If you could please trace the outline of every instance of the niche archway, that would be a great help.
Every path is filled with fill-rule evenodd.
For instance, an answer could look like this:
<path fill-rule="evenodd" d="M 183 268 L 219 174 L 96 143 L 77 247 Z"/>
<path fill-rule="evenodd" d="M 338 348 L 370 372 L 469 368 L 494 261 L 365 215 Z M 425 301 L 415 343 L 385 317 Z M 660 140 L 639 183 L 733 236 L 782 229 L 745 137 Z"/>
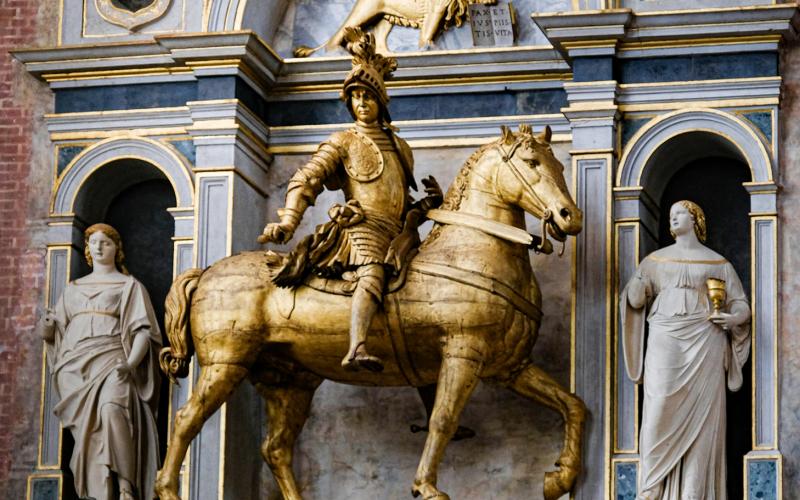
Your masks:
<path fill-rule="evenodd" d="M 164 316 L 159 310 L 174 273 L 191 265 L 193 252 L 194 200 L 193 174 L 189 163 L 169 144 L 142 137 L 125 136 L 99 141 L 78 154 L 65 169 L 56 183 L 51 200 L 47 258 L 48 272 L 47 301 L 52 305 L 60 295 L 67 281 L 89 272 L 83 258 L 83 230 L 95 222 L 108 222 L 121 232 L 130 272 L 144 283 L 150 294 L 158 319 Z M 65 472 L 63 498 L 71 498 L 68 465 L 71 450 L 68 434 L 61 431 L 59 422 L 52 414 L 53 398 L 51 394 L 49 376 L 43 379 L 42 463 Z M 158 422 L 163 452 L 166 442 L 170 400 L 186 396 L 170 390 L 167 383 L 163 383 Z"/>
<path fill-rule="evenodd" d="M 742 491 L 741 458 L 744 453 L 745 466 L 755 449 L 777 449 L 777 421 L 774 409 L 777 392 L 774 358 L 777 335 L 776 299 L 777 293 L 776 219 L 777 188 L 774 182 L 776 161 L 769 145 L 750 125 L 732 113 L 710 109 L 687 109 L 666 114 L 651 121 L 632 138 L 621 159 L 614 189 L 614 214 L 617 266 L 615 279 L 616 291 L 630 278 L 641 258 L 666 243 L 660 223 L 670 204 L 678 198 L 692 198 L 708 207 L 716 221 L 708 221 L 712 231 L 728 231 L 736 235 L 726 243 L 710 242 L 711 246 L 731 260 L 749 290 L 754 316 L 753 330 L 754 342 L 750 382 L 754 386 L 743 388 L 728 405 L 729 425 L 747 425 L 751 433 L 736 429 L 739 440 L 728 447 L 739 456 L 728 461 L 729 492 Z M 619 336 L 615 335 L 616 365 L 614 369 L 614 453 L 635 457 L 638 452 L 639 400 L 637 388 L 626 376 L 621 355 Z M 744 411 L 749 414 L 744 424 L 730 413 Z"/>

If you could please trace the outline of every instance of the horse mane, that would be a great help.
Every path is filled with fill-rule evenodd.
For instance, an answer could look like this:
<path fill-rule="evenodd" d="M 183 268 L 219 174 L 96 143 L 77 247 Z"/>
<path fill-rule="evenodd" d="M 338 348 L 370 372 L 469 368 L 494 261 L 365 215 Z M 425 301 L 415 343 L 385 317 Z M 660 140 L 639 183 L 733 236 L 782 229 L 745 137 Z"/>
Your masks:
<path fill-rule="evenodd" d="M 470 176 L 474 167 L 478 161 L 490 148 L 495 146 L 502 141 L 502 138 L 484 145 L 479 148 L 471 154 L 462 167 L 454 180 L 448 189 L 440 209 L 454 211 L 459 209 L 466 189 L 469 183 Z M 442 226 L 437 223 L 419 248 L 423 248 L 427 244 L 436 240 L 441 232 Z"/>

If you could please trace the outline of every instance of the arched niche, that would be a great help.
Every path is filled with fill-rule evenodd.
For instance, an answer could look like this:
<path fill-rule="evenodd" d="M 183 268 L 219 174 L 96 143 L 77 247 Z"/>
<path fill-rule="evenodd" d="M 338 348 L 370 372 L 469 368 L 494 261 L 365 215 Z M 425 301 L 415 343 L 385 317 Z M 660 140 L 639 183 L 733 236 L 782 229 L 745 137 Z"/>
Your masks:
<path fill-rule="evenodd" d="M 621 157 L 616 182 L 617 188 L 632 188 L 647 184 L 655 185 L 665 177 L 669 178 L 676 169 L 675 164 L 685 164 L 695 159 L 714 154 L 742 159 L 751 169 L 753 182 L 762 183 L 773 182 L 777 163 L 770 153 L 768 144 L 743 120 L 730 113 L 713 109 L 699 108 L 688 108 L 660 116 L 644 126 L 631 139 Z M 700 150 L 692 146 L 701 142 L 710 150 Z M 698 142 L 698 133 L 705 139 Z"/>
<path fill-rule="evenodd" d="M 51 202 L 51 216 L 76 214 L 82 207 L 75 205 L 88 200 L 79 201 L 79 193 L 85 198 L 87 191 L 82 189 L 96 171 L 119 160 L 128 161 L 119 168 L 106 169 L 99 173 L 104 180 L 111 183 L 107 191 L 113 191 L 114 187 L 124 188 L 126 183 L 134 182 L 141 178 L 153 178 L 159 172 L 170 182 L 175 193 L 177 208 L 187 208 L 193 206 L 193 177 L 191 166 L 184 162 L 176 151 L 165 144 L 149 139 L 138 137 L 125 137 L 103 140 L 87 148 L 73 159 L 57 182 Z M 141 167 L 144 163 L 149 167 Z M 130 169 L 123 167 L 131 165 Z"/>
<path fill-rule="evenodd" d="M 716 175 L 727 176 L 724 165 L 731 165 L 730 174 L 747 181 L 739 183 L 742 194 L 750 200 L 737 216 L 745 220 L 728 222 L 732 228 L 738 224 L 745 234 L 740 240 L 750 243 L 737 251 L 747 252 L 744 281 L 750 283 L 753 318 L 752 385 L 750 407 L 752 433 L 744 468 L 747 475 L 749 459 L 757 460 L 765 450 L 777 453 L 777 368 L 775 364 L 778 319 L 776 315 L 777 287 L 777 187 L 775 183 L 777 159 L 767 143 L 743 120 L 725 111 L 698 108 L 679 110 L 656 118 L 639 130 L 628 144 L 620 160 L 614 188 L 615 270 L 616 293 L 629 280 L 640 260 L 659 246 L 659 218 L 664 211 L 665 189 L 676 174 L 688 180 L 685 168 L 696 168 L 699 177 L 706 158 L 717 165 Z M 617 455 L 637 456 L 638 451 L 639 400 L 636 386 L 626 376 L 619 335 L 615 335 L 614 400 L 614 448 Z M 721 198 L 726 194 L 706 178 L 706 188 Z"/>

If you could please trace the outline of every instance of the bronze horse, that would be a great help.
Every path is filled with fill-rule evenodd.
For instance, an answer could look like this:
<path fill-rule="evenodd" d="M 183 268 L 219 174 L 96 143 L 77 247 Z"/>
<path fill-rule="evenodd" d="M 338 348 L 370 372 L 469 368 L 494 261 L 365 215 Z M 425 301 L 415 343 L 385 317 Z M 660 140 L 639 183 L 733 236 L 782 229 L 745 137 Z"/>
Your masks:
<path fill-rule="evenodd" d="M 436 220 L 452 219 L 454 223 L 437 223 L 408 266 L 405 286 L 384 296 L 383 313 L 372 322 L 368 348 L 387 362 L 383 373 L 343 371 L 340 361 L 348 346 L 350 297 L 306 286 L 286 290 L 272 285 L 268 263 L 277 255 L 270 252 L 248 252 L 221 260 L 204 271 L 194 268 L 177 277 L 167 297 L 166 325 L 171 346 L 162 350 L 162 368 L 172 377 L 186 375 L 193 350 L 202 370 L 189 400 L 176 414 L 165 461 L 154 488 L 161 500 L 177 500 L 178 472 L 188 446 L 204 424 L 244 379 L 249 379 L 265 399 L 269 424 L 268 435 L 261 450 L 286 500 L 301 499 L 292 469 L 293 446 L 308 416 L 314 391 L 324 379 L 350 384 L 377 386 L 421 386 L 438 384 L 430 428 L 413 485 L 414 496 L 440 500 L 450 498 L 437 489 L 437 469 L 447 445 L 455 433 L 461 412 L 480 379 L 492 379 L 521 395 L 559 411 L 565 420 L 565 441 L 555 471 L 545 473 L 544 498 L 555 499 L 572 489 L 579 473 L 585 405 L 532 362 L 530 356 L 541 320 L 541 295 L 531 268 L 527 244 L 514 240 L 525 233 L 525 211 L 543 220 L 543 243 L 549 234 L 560 241 L 582 229 L 582 214 L 567 191 L 562 165 L 552 154 L 549 128 L 537 136 L 524 124 L 517 134 L 503 127 L 503 137 L 474 151 L 449 189 Z"/>

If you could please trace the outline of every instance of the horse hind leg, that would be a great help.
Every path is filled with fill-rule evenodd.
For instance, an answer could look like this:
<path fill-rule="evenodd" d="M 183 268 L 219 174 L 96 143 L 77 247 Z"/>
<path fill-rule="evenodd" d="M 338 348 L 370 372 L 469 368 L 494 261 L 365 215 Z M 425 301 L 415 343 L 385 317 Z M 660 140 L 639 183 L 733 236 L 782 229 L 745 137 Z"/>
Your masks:
<path fill-rule="evenodd" d="M 312 374 L 305 374 L 288 382 L 277 383 L 263 375 L 255 382 L 255 386 L 265 400 L 268 423 L 268 434 L 261 448 L 262 456 L 270 468 L 285 500 L 302 500 L 292 468 L 294 445 L 308 417 L 314 392 L 322 380 Z"/>
<path fill-rule="evenodd" d="M 436 488 L 438 469 L 447 445 L 456 432 L 460 415 L 478 383 L 482 362 L 478 360 L 445 354 L 440 371 L 434 405 L 429 424 L 429 431 L 412 490 L 414 496 L 422 496 L 423 500 L 449 500 L 448 496 Z"/>
<path fill-rule="evenodd" d="M 559 412 L 565 421 L 565 433 L 564 444 L 560 455 L 556 463 L 557 471 L 546 472 L 544 484 L 544 499 L 553 500 L 572 490 L 581 468 L 582 439 L 583 427 L 587 411 L 585 406 L 581 399 L 568 391 L 549 375 L 539 368 L 533 365 L 527 365 L 508 385 L 513 391 Z"/>
<path fill-rule="evenodd" d="M 226 400 L 247 374 L 247 368 L 230 364 L 213 364 L 202 367 L 198 381 L 188 401 L 176 414 L 164 464 L 157 477 L 155 487 L 156 496 L 162 500 L 180 500 L 178 493 L 178 478 L 181 465 L 190 443 L 199 432 L 206 421 Z"/>
<path fill-rule="evenodd" d="M 411 433 L 429 432 L 429 422 L 433 411 L 437 386 L 436 384 L 425 385 L 417 388 L 418 393 L 426 411 L 426 425 L 420 426 L 413 424 L 411 426 Z M 473 429 L 459 425 L 451 441 L 457 441 L 474 438 L 476 434 Z"/>

